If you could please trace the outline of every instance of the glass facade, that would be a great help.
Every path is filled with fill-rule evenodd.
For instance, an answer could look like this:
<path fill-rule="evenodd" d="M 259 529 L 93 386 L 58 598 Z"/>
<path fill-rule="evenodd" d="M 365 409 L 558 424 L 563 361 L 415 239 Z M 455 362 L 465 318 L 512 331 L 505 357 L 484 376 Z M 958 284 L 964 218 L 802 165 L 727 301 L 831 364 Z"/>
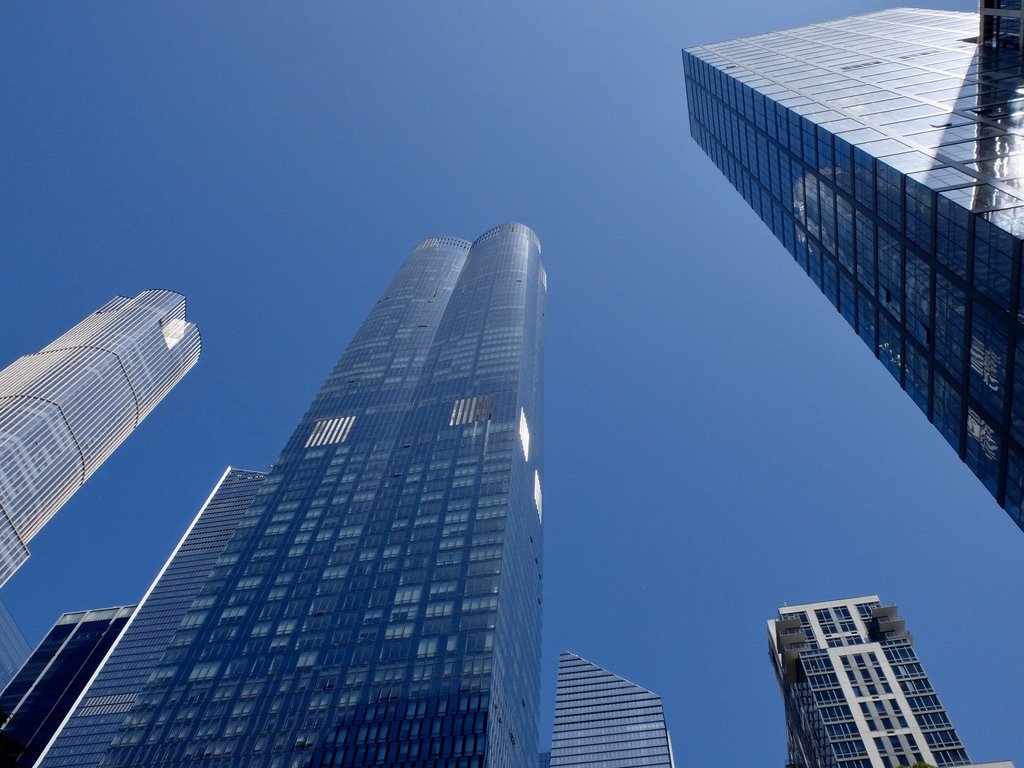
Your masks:
<path fill-rule="evenodd" d="M 370 313 L 297 427 L 207 576 L 100 762 L 102 766 L 244 766 L 251 768 L 382 765 L 410 768 L 501 768 L 536 764 L 541 603 L 541 486 L 543 481 L 542 334 L 546 283 L 537 236 L 525 226 L 507 223 L 470 242 L 442 236 L 419 244 Z"/>
<path fill-rule="evenodd" d="M 554 729 L 550 754 L 542 756 L 552 768 L 672 768 L 674 762 L 661 697 L 570 652 L 563 652 L 560 657 L 556 694 Z"/>
<path fill-rule="evenodd" d="M 1020 260 L 1024 223 L 1024 67 L 1016 49 L 977 45 L 979 17 L 973 14 L 897 9 L 683 51 L 691 134 L 820 289 L 1019 526 L 1024 527 L 1024 309 Z"/>
<path fill-rule="evenodd" d="M 877 595 L 779 608 L 778 618 L 768 622 L 769 651 L 785 705 L 790 765 L 802 768 L 896 768 L 924 762 L 939 767 L 970 765 L 968 756 L 912 647 L 912 639 L 894 605 L 882 605 Z"/>
<path fill-rule="evenodd" d="M 981 20 L 981 32 L 980 37 L 982 44 L 990 46 L 1008 48 L 1024 52 L 1024 37 L 1021 33 L 1024 17 L 1021 0 L 981 0 L 980 6 Z"/>
<path fill-rule="evenodd" d="M 0 586 L 8 579 L 29 556 L 27 544 L 75 492 L 198 360 L 201 344 L 197 327 L 186 319 L 186 298 L 170 291 L 150 289 L 132 298 L 117 296 L 38 353 L 21 357 L 0 373 Z"/>
<path fill-rule="evenodd" d="M 0 696 L 0 708 L 11 715 L 3 729 L 4 735 L 19 744 L 22 748 L 16 759 L 17 768 L 27 768 L 33 765 L 44 747 L 71 708 L 78 695 L 86 685 L 133 612 L 135 605 L 63 614 Z"/>
<path fill-rule="evenodd" d="M 0 690 L 8 684 L 24 663 L 32 650 L 29 646 L 20 628 L 4 603 L 0 599 Z"/>
<path fill-rule="evenodd" d="M 86 688 L 84 684 L 77 687 L 73 710 L 66 707 L 62 716 L 70 711 L 57 736 L 45 749 L 39 765 L 48 768 L 92 768 L 97 765 L 131 709 L 139 692 L 160 660 L 175 632 L 245 512 L 253 500 L 265 473 L 228 468 L 182 538 Z M 49 728 L 47 739 L 53 736 L 55 728 Z"/>

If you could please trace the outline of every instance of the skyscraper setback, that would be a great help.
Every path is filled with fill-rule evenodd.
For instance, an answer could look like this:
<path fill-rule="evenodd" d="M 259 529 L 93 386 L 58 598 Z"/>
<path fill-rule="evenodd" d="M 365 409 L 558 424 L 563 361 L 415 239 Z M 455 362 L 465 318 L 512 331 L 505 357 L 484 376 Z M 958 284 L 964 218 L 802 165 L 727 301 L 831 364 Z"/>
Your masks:
<path fill-rule="evenodd" d="M 526 226 L 507 223 L 471 242 L 449 237 L 427 239 L 417 247 L 376 304 L 290 438 L 132 705 L 100 766 L 305 766 L 512 767 L 536 762 L 539 675 L 543 464 L 542 333 L 546 283 L 537 236 Z"/>
<path fill-rule="evenodd" d="M 1007 3 L 987 3 L 980 46 L 978 14 L 898 9 L 690 49 L 683 52 L 691 134 L 1016 523 L 1024 528 L 1024 355 L 1021 244 L 1024 233 L 1024 174 L 1020 90 L 1024 85 L 1019 52 L 1019 11 L 996 8 Z"/>
<path fill-rule="evenodd" d="M 201 340 L 196 325 L 186 319 L 186 298 L 168 290 L 148 290 L 133 298 L 117 296 L 39 352 L 20 358 L 0 372 L 0 583 L 5 583 L 29 555 L 27 544 L 198 360 Z"/>

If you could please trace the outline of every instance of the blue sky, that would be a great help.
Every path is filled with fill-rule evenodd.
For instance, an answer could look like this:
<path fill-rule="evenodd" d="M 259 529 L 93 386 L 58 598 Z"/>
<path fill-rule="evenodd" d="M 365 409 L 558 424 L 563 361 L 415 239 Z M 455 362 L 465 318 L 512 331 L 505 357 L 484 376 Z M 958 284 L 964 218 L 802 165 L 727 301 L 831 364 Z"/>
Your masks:
<path fill-rule="evenodd" d="M 886 7 L 881 2 L 735 1 L 726 13 L 718 3 L 476 2 L 302 4 L 5 4 L 0 9 L 0 247 L 3 263 L 0 364 L 36 350 L 115 294 L 162 286 L 184 292 L 205 339 L 202 361 L 32 544 L 33 557 L 4 590 L 4 598 L 34 643 L 61 612 L 137 601 L 225 466 L 266 468 L 372 303 L 415 243 L 434 233 L 474 237 L 500 221 L 523 220 L 541 236 L 549 279 L 546 424 L 544 696 L 541 740 L 547 740 L 558 650 L 568 648 L 662 694 L 681 765 L 784 764 L 783 709 L 767 659 L 765 623 L 780 604 L 873 593 L 899 605 L 930 675 L 974 760 L 1024 759 L 1024 738 L 1013 720 L 1024 704 L 1022 535 L 687 135 L 680 48 Z M 966 2 L 932 2 L 928 6 L 971 11 Z"/>

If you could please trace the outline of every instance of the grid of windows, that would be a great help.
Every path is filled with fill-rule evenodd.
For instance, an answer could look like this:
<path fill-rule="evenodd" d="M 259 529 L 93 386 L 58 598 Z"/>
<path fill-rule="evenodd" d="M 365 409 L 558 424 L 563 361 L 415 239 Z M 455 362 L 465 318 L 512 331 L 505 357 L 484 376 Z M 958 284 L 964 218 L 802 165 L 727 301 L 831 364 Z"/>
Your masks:
<path fill-rule="evenodd" d="M 220 562 L 222 550 L 253 499 L 266 473 L 228 468 L 170 557 L 94 677 L 81 695 L 56 739 L 48 745 L 40 765 L 49 768 L 91 768 L 97 765 L 134 703 L 139 692 L 156 666 L 212 567 Z"/>
<path fill-rule="evenodd" d="M 684 56 L 691 134 L 934 425 L 1021 527 L 1024 496 L 1024 380 L 1017 373 L 1022 318 L 1020 252 L 1024 226 L 1024 137 L 1018 91 L 1024 83 L 1017 51 L 976 45 L 978 16 L 969 14 L 899 9 L 686 50 Z"/>
<path fill-rule="evenodd" d="M 419 245 L 386 290 L 325 382 L 183 616 L 99 765 L 196 766 L 246 765 L 251 768 L 384 765 L 408 768 L 501 768 L 535 763 L 537 752 L 542 528 L 533 503 L 534 480 L 543 460 L 541 348 L 544 300 L 539 243 L 530 229 L 514 223 L 493 229 L 473 242 L 435 237 Z M 452 402 L 493 396 L 488 419 L 453 423 Z M 344 441 L 307 444 L 318 425 L 342 418 L 355 418 Z M 524 413 L 533 436 L 526 456 L 517 433 Z"/>
<path fill-rule="evenodd" d="M 882 605 L 876 596 L 782 608 L 777 619 L 769 621 L 769 648 L 785 704 L 790 763 L 808 768 L 891 768 L 923 762 L 942 767 L 969 764 L 969 760 L 913 650 L 910 637 L 893 606 Z M 846 643 L 831 642 L 838 632 L 852 632 Z"/>
<path fill-rule="evenodd" d="M 674 765 L 661 697 L 570 652 L 562 652 L 559 662 L 552 746 L 549 759 L 551 767 L 587 766 L 594 768 L 615 768 L 626 765 L 633 767 L 670 768 Z"/>

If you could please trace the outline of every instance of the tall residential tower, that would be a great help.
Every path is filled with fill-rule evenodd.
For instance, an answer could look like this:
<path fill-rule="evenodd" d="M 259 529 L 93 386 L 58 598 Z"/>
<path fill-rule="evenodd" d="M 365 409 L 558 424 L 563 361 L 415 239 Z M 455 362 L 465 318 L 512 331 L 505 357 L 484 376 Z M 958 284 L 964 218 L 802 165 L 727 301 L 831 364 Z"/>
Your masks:
<path fill-rule="evenodd" d="M 1024 73 L 1018 41 L 1008 39 L 1021 3 L 994 23 L 987 13 L 980 46 L 978 14 L 898 9 L 690 49 L 683 52 L 691 134 L 881 362 L 1020 527 L 1024 527 L 1024 305 L 1020 262 L 1024 223 L 1024 89 Z M 993 14 L 1005 2 L 986 2 Z"/>
<path fill-rule="evenodd" d="M 507 223 L 470 242 L 442 236 L 419 244 L 370 313 L 291 436 L 133 702 L 100 765 L 112 766 L 385 766 L 413 768 L 512 768 L 536 762 L 540 633 L 543 453 L 542 336 L 546 283 L 537 236 L 526 226 Z"/>
<path fill-rule="evenodd" d="M 117 296 L 38 353 L 21 357 L 0 372 L 0 583 L 5 583 L 30 554 L 26 545 L 198 360 L 201 340 L 196 325 L 186 319 L 186 298 L 170 291 L 149 289 L 132 298 Z"/>
<path fill-rule="evenodd" d="M 789 764 L 797 768 L 895 768 L 924 762 L 937 767 L 970 765 L 968 756 L 912 647 L 912 639 L 894 605 L 883 605 L 875 595 L 847 599 L 781 607 L 777 618 L 768 622 L 769 652 L 784 700 L 789 748 Z"/>

